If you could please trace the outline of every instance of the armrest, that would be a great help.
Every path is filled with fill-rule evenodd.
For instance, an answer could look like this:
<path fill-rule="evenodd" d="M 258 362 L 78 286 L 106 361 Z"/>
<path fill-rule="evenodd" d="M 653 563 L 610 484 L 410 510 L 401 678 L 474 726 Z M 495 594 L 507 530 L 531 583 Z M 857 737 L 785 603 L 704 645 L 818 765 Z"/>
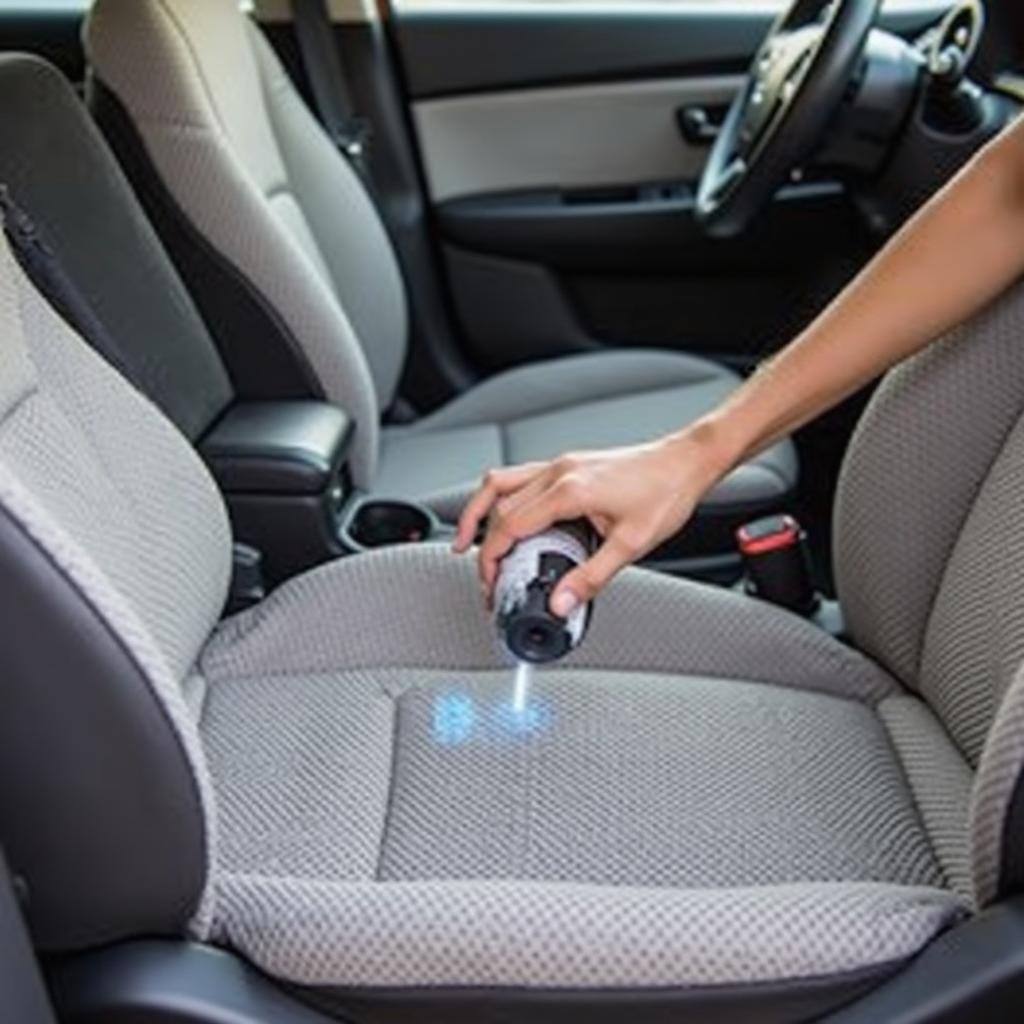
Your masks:
<path fill-rule="evenodd" d="M 356 424 L 343 410 L 327 403 L 312 401 L 242 402 L 232 407 L 200 442 L 199 450 L 222 490 L 229 493 L 308 495 L 322 493 L 335 481 L 348 456 Z"/>

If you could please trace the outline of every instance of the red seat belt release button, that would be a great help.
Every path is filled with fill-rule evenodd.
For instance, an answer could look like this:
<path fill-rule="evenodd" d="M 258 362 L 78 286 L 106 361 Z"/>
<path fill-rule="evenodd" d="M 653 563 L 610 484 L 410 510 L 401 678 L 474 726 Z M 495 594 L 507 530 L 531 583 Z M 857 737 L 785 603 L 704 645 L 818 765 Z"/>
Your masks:
<path fill-rule="evenodd" d="M 747 572 L 747 590 L 752 595 L 804 615 L 810 615 L 818 606 L 818 597 L 814 587 L 805 533 L 799 523 L 793 516 L 780 514 L 759 519 L 740 527 L 736 535 L 737 544 Z"/>

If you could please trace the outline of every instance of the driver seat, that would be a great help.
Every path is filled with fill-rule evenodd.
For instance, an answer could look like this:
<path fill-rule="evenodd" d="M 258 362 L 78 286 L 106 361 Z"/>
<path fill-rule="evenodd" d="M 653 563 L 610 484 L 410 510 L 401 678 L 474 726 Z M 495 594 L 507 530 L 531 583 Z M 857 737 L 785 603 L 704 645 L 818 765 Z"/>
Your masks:
<path fill-rule="evenodd" d="M 381 412 L 391 406 L 406 357 L 408 324 L 405 289 L 396 258 L 375 206 L 356 175 L 307 108 L 262 33 L 232 0 L 97 0 L 84 33 L 91 66 L 94 111 L 174 255 L 244 397 L 321 396 L 343 407 L 358 423 L 352 467 L 355 484 L 364 491 L 425 501 L 444 518 L 454 519 L 487 468 L 553 457 L 567 450 L 642 442 L 691 422 L 721 402 L 741 381 L 734 372 L 710 360 L 679 353 L 641 349 L 577 355 L 518 368 L 489 379 L 411 426 L 381 426 Z M 742 518 L 783 502 L 796 483 L 797 459 L 787 440 L 738 468 L 708 496 L 701 513 Z"/>

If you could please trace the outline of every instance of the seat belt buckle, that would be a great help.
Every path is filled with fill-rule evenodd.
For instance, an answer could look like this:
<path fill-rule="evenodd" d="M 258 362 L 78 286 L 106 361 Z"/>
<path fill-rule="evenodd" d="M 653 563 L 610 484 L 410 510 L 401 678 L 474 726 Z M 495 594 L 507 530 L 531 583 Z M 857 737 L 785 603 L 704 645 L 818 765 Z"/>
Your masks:
<path fill-rule="evenodd" d="M 259 549 L 236 541 L 233 546 L 233 559 L 231 585 L 225 614 L 232 615 L 244 610 L 262 601 L 266 595 L 266 588 L 263 567 L 263 555 Z"/>
<path fill-rule="evenodd" d="M 737 545 L 745 566 L 747 579 L 746 590 L 751 595 L 781 606 L 803 615 L 813 615 L 819 604 L 819 597 L 814 587 L 806 533 L 796 519 L 790 515 L 781 514 L 761 518 L 741 526 L 736 533 Z"/>

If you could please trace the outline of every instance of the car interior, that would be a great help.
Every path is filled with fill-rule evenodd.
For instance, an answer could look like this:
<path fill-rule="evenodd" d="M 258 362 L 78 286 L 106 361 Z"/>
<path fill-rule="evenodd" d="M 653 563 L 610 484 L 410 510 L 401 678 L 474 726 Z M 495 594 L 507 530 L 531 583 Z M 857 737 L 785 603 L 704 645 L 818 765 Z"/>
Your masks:
<path fill-rule="evenodd" d="M 528 701 L 512 697 L 516 668 L 481 597 L 473 556 L 450 552 L 459 513 L 490 469 L 647 440 L 698 420 L 810 322 L 917 210 L 1020 114 L 1024 99 L 1024 7 L 1003 0 L 0 0 L 0 1022 L 190 1024 L 584 1021 L 893 1022 L 1016 1021 L 1024 1004 L 1024 619 L 1017 606 L 1024 551 L 1024 287 L 723 478 L 684 529 L 597 597 L 586 637 L 567 655 L 535 669 Z"/>

